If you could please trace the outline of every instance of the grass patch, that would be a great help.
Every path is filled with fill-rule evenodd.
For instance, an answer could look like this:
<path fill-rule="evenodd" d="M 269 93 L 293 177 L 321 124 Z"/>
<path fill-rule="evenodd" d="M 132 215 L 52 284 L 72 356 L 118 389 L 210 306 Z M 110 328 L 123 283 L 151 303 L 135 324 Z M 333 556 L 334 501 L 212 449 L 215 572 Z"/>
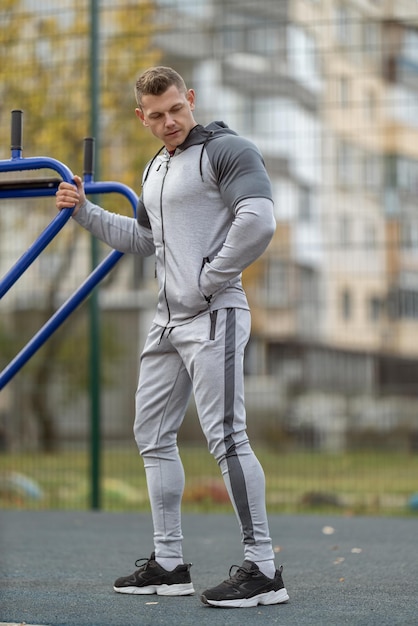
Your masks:
<path fill-rule="evenodd" d="M 376 515 L 414 515 L 408 506 L 409 497 L 418 492 L 418 455 L 390 452 L 365 452 L 332 454 L 303 452 L 275 453 L 268 449 L 256 447 L 256 451 L 265 471 L 268 510 L 273 513 L 324 513 Z M 88 509 L 90 505 L 90 480 L 91 472 L 88 450 L 76 450 L 50 454 L 33 453 L 0 455 L 0 507 L 5 508 L 44 509 Z M 119 447 L 105 447 L 102 453 L 101 490 L 102 488 L 102 509 L 117 511 L 149 511 L 149 505 L 143 466 L 134 446 Z M 231 511 L 217 464 L 204 447 L 183 446 L 180 450 L 186 474 L 184 511 L 207 512 Z"/>

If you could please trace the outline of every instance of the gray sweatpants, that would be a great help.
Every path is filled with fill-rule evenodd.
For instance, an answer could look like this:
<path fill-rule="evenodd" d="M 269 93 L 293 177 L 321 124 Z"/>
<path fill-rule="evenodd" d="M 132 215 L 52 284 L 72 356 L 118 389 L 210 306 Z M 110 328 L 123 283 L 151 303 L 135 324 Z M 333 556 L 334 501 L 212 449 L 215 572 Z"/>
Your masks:
<path fill-rule="evenodd" d="M 196 318 L 192 322 L 164 331 L 160 326 L 152 325 L 142 354 L 139 382 L 136 398 L 135 438 L 144 463 L 152 512 L 156 556 L 167 558 L 182 557 L 181 503 L 185 481 L 184 472 L 177 445 L 177 434 L 183 420 L 190 396 L 193 390 L 200 423 L 207 440 L 209 450 L 219 464 L 229 495 L 240 525 L 245 558 L 252 561 L 265 561 L 274 559 L 265 506 L 265 479 L 263 469 L 250 446 L 246 431 L 246 418 L 244 402 L 243 373 L 244 350 L 249 338 L 251 321 L 249 310 L 231 308 L 218 310 Z"/>

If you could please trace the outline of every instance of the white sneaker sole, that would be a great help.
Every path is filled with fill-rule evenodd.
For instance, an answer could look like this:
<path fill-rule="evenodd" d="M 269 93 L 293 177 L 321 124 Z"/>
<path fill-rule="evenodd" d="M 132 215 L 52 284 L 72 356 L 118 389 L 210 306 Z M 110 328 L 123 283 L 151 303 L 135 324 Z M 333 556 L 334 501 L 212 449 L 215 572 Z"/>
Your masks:
<path fill-rule="evenodd" d="M 138 595 L 149 595 L 156 594 L 162 596 L 181 596 L 194 594 L 193 583 L 187 583 L 185 584 L 161 585 L 154 585 L 143 587 L 132 586 L 128 587 L 112 587 L 118 593 Z"/>
<path fill-rule="evenodd" d="M 271 605 L 288 602 L 289 598 L 286 588 L 276 591 L 271 591 L 267 593 L 258 595 L 251 598 L 243 598 L 235 600 L 223 600 L 219 601 L 215 600 L 210 600 L 203 596 L 203 602 L 212 606 L 228 608 L 245 608 L 254 607 L 258 605 Z"/>

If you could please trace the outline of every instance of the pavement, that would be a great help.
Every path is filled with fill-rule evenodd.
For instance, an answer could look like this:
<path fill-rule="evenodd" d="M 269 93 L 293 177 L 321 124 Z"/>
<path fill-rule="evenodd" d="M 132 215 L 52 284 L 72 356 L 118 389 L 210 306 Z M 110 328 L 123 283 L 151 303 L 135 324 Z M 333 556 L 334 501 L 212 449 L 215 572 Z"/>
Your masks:
<path fill-rule="evenodd" d="M 270 515 L 270 528 L 277 555 L 277 565 L 284 564 L 283 578 L 291 600 L 286 604 L 245 609 L 218 609 L 205 606 L 199 601 L 199 592 L 227 578 L 230 564 L 242 564 L 243 557 L 237 525 L 233 515 L 188 514 L 183 517 L 184 551 L 185 559 L 193 562 L 191 572 L 196 594 L 185 597 L 133 596 L 114 593 L 111 586 L 116 577 L 134 572 L 136 558 L 149 557 L 152 550 L 152 528 L 149 514 L 63 511 L 0 511 L 0 623 L 46 626 L 221 626 L 279 624 L 283 626 L 336 626 L 349 624 L 355 626 L 418 625 L 418 517 L 390 518 Z"/>

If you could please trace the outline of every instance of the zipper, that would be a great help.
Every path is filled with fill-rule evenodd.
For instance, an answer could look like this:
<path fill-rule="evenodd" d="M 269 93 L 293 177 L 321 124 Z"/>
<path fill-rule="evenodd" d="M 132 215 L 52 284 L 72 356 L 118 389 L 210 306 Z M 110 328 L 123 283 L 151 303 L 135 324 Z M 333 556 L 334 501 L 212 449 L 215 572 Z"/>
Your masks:
<path fill-rule="evenodd" d="M 167 295 L 166 285 L 167 279 L 166 251 L 165 238 L 164 228 L 163 207 L 163 202 L 162 200 L 165 181 L 168 171 L 171 158 L 168 154 L 168 158 L 166 161 L 166 169 L 163 178 L 161 186 L 160 195 L 160 207 L 161 229 L 161 233 L 163 249 L 164 259 L 164 282 L 163 286 L 164 296 L 166 304 L 168 316 L 166 327 L 166 329 L 171 320 L 171 313 Z M 160 163 L 157 172 L 160 168 L 163 163 Z"/>

